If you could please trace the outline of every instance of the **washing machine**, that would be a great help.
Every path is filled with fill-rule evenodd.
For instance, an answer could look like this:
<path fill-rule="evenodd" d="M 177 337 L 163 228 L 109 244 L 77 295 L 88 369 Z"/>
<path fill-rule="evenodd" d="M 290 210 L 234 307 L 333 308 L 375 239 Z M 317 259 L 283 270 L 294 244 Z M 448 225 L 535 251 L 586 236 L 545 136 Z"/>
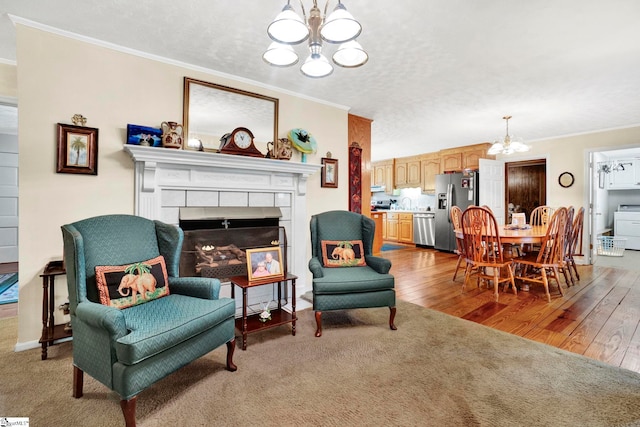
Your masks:
<path fill-rule="evenodd" d="M 619 205 L 617 210 L 614 214 L 614 233 L 615 237 L 627 238 L 625 248 L 628 249 L 640 250 L 640 205 Z"/>

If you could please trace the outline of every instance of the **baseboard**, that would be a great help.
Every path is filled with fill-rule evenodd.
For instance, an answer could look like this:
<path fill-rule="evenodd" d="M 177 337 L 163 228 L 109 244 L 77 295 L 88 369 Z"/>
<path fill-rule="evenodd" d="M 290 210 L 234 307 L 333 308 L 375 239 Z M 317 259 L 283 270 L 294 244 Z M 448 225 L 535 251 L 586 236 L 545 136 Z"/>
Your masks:
<path fill-rule="evenodd" d="M 18 352 L 39 348 L 41 348 L 41 343 L 40 345 L 39 341 L 34 340 L 32 341 L 25 342 L 21 343 L 19 342 L 15 345 L 14 350 L 14 352 Z M 71 341 L 73 337 L 67 337 L 62 339 L 53 341 L 53 344 L 63 343 L 64 342 Z"/>

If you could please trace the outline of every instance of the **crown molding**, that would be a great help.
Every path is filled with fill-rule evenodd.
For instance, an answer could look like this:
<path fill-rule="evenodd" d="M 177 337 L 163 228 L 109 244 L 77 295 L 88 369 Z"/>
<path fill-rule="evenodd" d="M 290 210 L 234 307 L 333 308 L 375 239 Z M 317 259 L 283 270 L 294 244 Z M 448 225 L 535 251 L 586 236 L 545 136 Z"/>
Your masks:
<path fill-rule="evenodd" d="M 285 89 L 242 77 L 168 58 L 134 49 L 102 40 L 82 35 L 27 19 L 15 15 L 7 14 L 14 25 L 18 24 L 75 40 L 132 55 L 175 66 L 247 84 L 269 90 L 275 91 L 339 109 L 349 111 L 350 107 L 315 98 Z"/>

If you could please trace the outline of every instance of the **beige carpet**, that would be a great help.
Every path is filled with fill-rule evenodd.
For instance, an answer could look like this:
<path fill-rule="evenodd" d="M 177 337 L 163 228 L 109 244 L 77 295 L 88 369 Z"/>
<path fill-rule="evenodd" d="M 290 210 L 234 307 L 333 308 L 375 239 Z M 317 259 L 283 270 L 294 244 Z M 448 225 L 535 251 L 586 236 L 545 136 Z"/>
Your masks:
<path fill-rule="evenodd" d="M 291 337 L 288 326 L 250 335 L 247 351 L 236 350 L 237 373 L 224 371 L 225 348 L 218 349 L 158 383 L 138 396 L 138 426 L 304 426 L 309 425 L 332 426 L 388 425 L 401 426 L 640 426 L 640 375 L 407 303 L 399 302 L 396 320 L 398 331 L 389 331 L 387 308 L 327 313 L 323 338 L 314 338 L 313 313 L 308 310 L 299 313 L 298 335 Z M 78 399 L 71 398 L 71 342 L 51 348 L 49 361 L 41 361 L 39 349 L 14 354 L 16 322 L 14 318 L 0 321 L 0 416 L 30 417 L 31 426 L 113 426 L 124 425 L 117 397 L 90 377 L 85 376 L 85 397 Z"/>

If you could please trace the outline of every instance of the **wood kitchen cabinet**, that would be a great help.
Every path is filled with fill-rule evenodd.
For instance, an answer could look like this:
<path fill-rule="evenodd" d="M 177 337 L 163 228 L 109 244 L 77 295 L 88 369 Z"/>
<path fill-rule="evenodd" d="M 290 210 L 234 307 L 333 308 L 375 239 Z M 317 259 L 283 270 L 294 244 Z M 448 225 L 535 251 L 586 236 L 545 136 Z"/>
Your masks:
<path fill-rule="evenodd" d="M 387 240 L 387 214 L 386 212 L 382 212 L 382 240 Z"/>
<path fill-rule="evenodd" d="M 434 193 L 435 189 L 436 175 L 441 174 L 441 162 L 440 155 L 436 153 L 427 155 L 423 155 L 423 156 L 420 162 L 421 166 L 421 177 L 422 175 L 421 185 L 422 191 L 428 193 Z"/>
<path fill-rule="evenodd" d="M 392 193 L 394 186 L 394 159 L 382 161 L 372 163 L 373 175 L 373 184 L 379 186 L 385 186 L 385 193 L 390 194 Z"/>
<path fill-rule="evenodd" d="M 396 188 L 405 187 L 407 186 L 408 178 L 408 167 L 406 159 L 402 158 L 395 159 L 394 174 L 394 183 Z"/>
<path fill-rule="evenodd" d="M 489 155 L 487 153 L 492 144 L 490 143 L 485 143 L 464 147 L 462 153 L 462 163 L 463 169 L 471 169 L 475 170 L 479 169 L 479 161 L 481 158 L 490 159 L 495 159 L 495 156 Z"/>
<path fill-rule="evenodd" d="M 373 219 L 375 224 L 375 228 L 373 244 L 372 251 L 374 254 L 380 252 L 381 250 L 383 238 L 383 232 L 384 214 L 381 212 L 371 212 L 371 219 Z"/>
<path fill-rule="evenodd" d="M 396 242 L 399 240 L 399 214 L 396 212 L 387 212 L 386 231 L 386 240 Z"/>
<path fill-rule="evenodd" d="M 398 213 L 398 242 L 413 244 L 413 213 Z"/>
<path fill-rule="evenodd" d="M 456 171 L 460 171 L 463 169 L 462 156 L 462 152 L 458 149 L 452 149 L 448 150 L 441 150 L 441 168 L 442 172 Z"/>
<path fill-rule="evenodd" d="M 417 187 L 421 187 L 421 162 L 419 156 L 411 156 L 413 157 L 397 158 L 395 164 L 395 188 Z"/>

